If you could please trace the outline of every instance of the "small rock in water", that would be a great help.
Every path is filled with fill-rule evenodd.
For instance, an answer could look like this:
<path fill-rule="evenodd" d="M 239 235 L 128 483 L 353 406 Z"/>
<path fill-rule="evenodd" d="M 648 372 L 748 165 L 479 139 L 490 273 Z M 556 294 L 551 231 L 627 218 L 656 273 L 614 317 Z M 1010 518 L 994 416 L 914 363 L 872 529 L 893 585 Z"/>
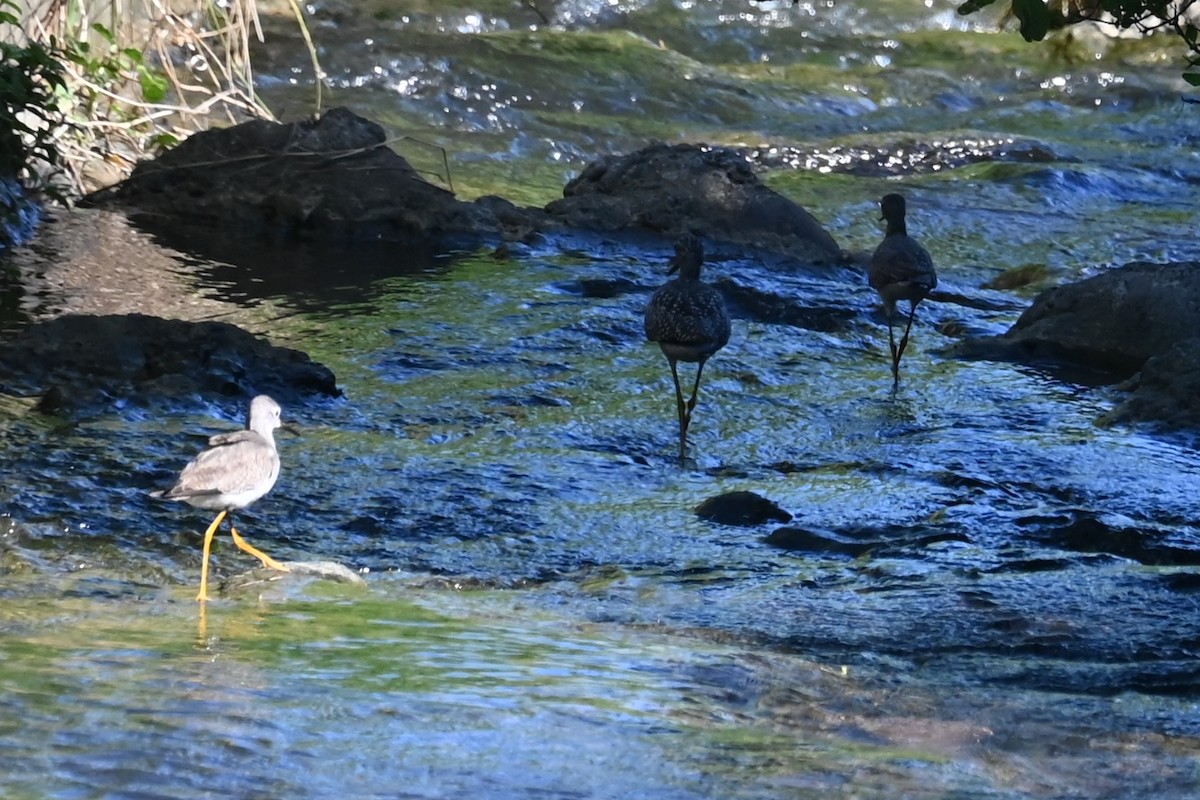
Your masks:
<path fill-rule="evenodd" d="M 277 584 L 282 581 L 291 581 L 297 578 L 324 580 L 366 587 L 366 582 L 359 574 L 339 563 L 327 561 L 290 561 L 282 562 L 290 571 L 286 573 L 262 568 L 256 568 L 230 578 L 221 584 L 222 594 L 231 595 L 244 594 L 254 591 L 260 591 L 268 586 Z"/>
<path fill-rule="evenodd" d="M 719 524 L 741 526 L 756 526 L 771 521 L 785 523 L 791 521 L 792 515 L 770 500 L 750 491 L 734 491 L 708 498 L 696 507 L 695 513 L 702 518 Z"/>
<path fill-rule="evenodd" d="M 831 531 L 822 531 L 794 526 L 787 526 L 776 529 L 764 539 L 765 543 L 785 550 L 846 555 L 857 558 L 869 552 L 878 545 L 878 541 L 855 541 Z"/>

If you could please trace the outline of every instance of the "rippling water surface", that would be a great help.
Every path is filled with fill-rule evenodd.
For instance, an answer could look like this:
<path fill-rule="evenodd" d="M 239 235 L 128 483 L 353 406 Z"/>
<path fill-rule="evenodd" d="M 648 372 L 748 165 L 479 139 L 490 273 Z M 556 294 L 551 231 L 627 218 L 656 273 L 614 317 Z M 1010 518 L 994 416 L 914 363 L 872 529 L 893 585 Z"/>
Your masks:
<path fill-rule="evenodd" d="M 884 324 L 859 274 L 810 271 L 713 247 L 706 274 L 732 298 L 763 292 L 789 299 L 790 320 L 764 319 L 734 302 L 734 338 L 706 369 L 686 470 L 674 463 L 675 421 L 666 359 L 642 341 L 641 314 L 665 267 L 668 246 L 585 237 L 539 243 L 514 255 L 215 244 L 204 231 L 157 240 L 100 211 L 64 215 L 15 263 L 25 280 L 6 300 L 29 319 L 76 309 L 113 314 L 142 299 L 166 315 L 226 319 L 308 352 L 336 371 L 346 399 L 284 410 L 300 434 L 281 438 L 284 473 L 272 494 L 239 518 L 250 539 L 281 559 L 331 558 L 364 572 L 366 588 L 290 580 L 211 603 L 203 618 L 193 602 L 203 513 L 147 501 L 211 431 L 237 425 L 234 406 L 158 420 L 131 409 L 64 428 L 28 412 L 29 401 L 0 402 L 5 484 L 0 490 L 0 782 L 7 797 L 930 797 L 1198 797 L 1199 463 L 1191 436 L 1093 424 L 1121 394 L 1033 367 L 947 359 L 955 331 L 1003 332 L 1036 289 L 1134 259 L 1194 259 L 1195 110 L 1180 102 L 1179 64 L 1139 44 L 1030 46 L 940 2 L 785 6 L 578 2 L 536 12 L 503 4 L 314 6 L 314 28 L 335 100 L 388 125 L 405 155 L 434 172 L 446 147 L 456 190 L 544 204 L 595 154 L 629 151 L 655 138 L 742 146 L 770 184 L 809 208 L 848 249 L 870 249 L 879 238 L 876 198 L 894 189 L 909 195 L 912 228 L 936 257 L 943 294 L 920 308 L 900 390 L 892 395 Z M 298 114 L 311 97 L 306 56 L 271 19 L 262 72 L 268 99 Z M 701 500 L 737 489 L 765 495 L 794 516 L 789 525 L 719 526 L 694 514 Z M 116 263 L 137 290 L 93 295 L 82 278 Z M 222 539 L 213 568 L 227 578 L 249 566 Z M 1020 268 L 1034 284 L 1004 291 L 989 285 Z"/>

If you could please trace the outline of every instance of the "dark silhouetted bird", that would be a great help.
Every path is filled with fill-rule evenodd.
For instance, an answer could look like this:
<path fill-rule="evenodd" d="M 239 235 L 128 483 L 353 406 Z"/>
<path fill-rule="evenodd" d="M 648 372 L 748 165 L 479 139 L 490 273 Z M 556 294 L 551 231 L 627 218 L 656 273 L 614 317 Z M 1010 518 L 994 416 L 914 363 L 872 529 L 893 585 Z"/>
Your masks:
<path fill-rule="evenodd" d="M 887 222 L 885 238 L 874 251 L 868 267 L 869 282 L 883 300 L 888 319 L 894 385 L 898 384 L 900 361 L 907 345 L 916 307 L 937 286 L 937 277 L 931 256 L 925 248 L 906 232 L 906 200 L 901 194 L 891 193 L 882 197 L 880 204 L 883 219 Z M 895 340 L 893 329 L 897 301 L 909 300 L 910 311 L 904 333 L 898 345 Z"/>
<path fill-rule="evenodd" d="M 731 324 L 723 299 L 718 291 L 699 280 L 704 254 L 699 238 L 689 234 L 677 241 L 668 275 L 678 272 L 679 276 L 658 289 L 652 297 L 645 314 L 644 328 L 648 341 L 657 342 L 669 362 L 675 386 L 679 424 L 679 457 L 681 466 L 685 463 L 686 435 L 695 406 L 702 373 L 706 360 L 727 344 L 731 333 Z M 680 361 L 697 363 L 697 370 L 691 397 L 685 404 L 676 365 Z"/>

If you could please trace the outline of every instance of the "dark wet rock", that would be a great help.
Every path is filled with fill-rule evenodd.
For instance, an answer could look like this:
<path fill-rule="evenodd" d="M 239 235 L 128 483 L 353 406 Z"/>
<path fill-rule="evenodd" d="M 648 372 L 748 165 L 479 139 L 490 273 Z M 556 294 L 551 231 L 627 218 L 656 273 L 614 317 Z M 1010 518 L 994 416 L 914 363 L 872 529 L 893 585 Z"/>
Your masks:
<path fill-rule="evenodd" d="M 1120 516 L 1101 514 L 1085 510 L 1062 513 L 1051 519 L 1038 516 L 1018 520 L 1018 524 L 1032 528 L 1030 536 L 1043 544 L 1058 549 L 1083 553 L 1104 554 L 1155 566 L 1200 566 L 1200 553 L 1187 543 L 1173 541 L 1170 533 Z"/>
<path fill-rule="evenodd" d="M 452 192 L 429 183 L 388 146 L 384 128 L 343 108 L 335 108 L 317 118 L 284 124 L 261 120 L 199 132 L 154 160 L 140 162 L 125 182 L 89 196 L 87 202 L 96 205 L 118 205 L 152 214 L 157 225 L 168 221 L 205 222 L 238 230 L 283 231 L 310 239 L 387 240 L 497 237 L 504 231 L 518 239 L 531 227 L 530 213 L 500 198 L 486 198 L 473 204 L 457 200 Z"/>
<path fill-rule="evenodd" d="M 1200 592 L 1200 573 L 1192 571 L 1176 572 L 1159 576 L 1158 580 L 1161 585 L 1173 592 L 1190 594 Z"/>
<path fill-rule="evenodd" d="M 1041 572 L 1062 571 L 1077 565 L 1078 561 L 1062 558 L 1027 558 L 1007 562 L 994 568 L 984 571 L 988 573 L 999 574 L 1015 573 L 1021 574 Z"/>
<path fill-rule="evenodd" d="M 1167 352 L 1174 344 L 1197 336 L 1200 313 L 1200 264 L 1193 262 L 1163 264 L 1135 262 L 1075 283 L 1055 287 L 1041 293 L 1007 333 L 997 337 L 982 337 L 961 342 L 954 351 L 958 356 L 1027 362 L 1069 362 L 1111 374 L 1119 381 L 1137 372 L 1150 357 Z"/>
<path fill-rule="evenodd" d="M 1000 336 L 971 338 L 958 343 L 951 351 L 955 356 L 1081 367 L 1093 373 L 1072 376 L 1082 383 L 1113 383 L 1127 379 L 1120 387 L 1134 393 L 1098 422 L 1153 421 L 1164 425 L 1193 426 L 1200 424 L 1200 279 L 1200 262 L 1159 264 L 1136 262 L 1072 284 L 1056 287 L 1041 293 L 1008 332 Z"/>
<path fill-rule="evenodd" d="M 603 158 L 591 164 L 564 188 L 564 197 L 547 205 L 545 210 L 563 225 L 599 231 L 650 232 L 673 238 L 693 230 L 709 238 L 741 243 L 787 255 L 807 263 L 824 264 L 839 263 L 842 254 L 835 240 L 809 212 L 760 183 L 745 155 L 735 150 L 688 144 L 656 144 L 630 154 Z"/>
<path fill-rule="evenodd" d="M 617 278 L 583 278 L 571 284 L 563 286 L 568 290 L 576 292 L 582 297 L 600 299 L 613 299 L 642 289 L 637 284 L 625 278 L 615 277 Z"/>
<path fill-rule="evenodd" d="M 750 491 L 732 491 L 706 499 L 696 507 L 695 512 L 699 517 L 718 524 L 737 526 L 755 526 L 770 522 L 780 522 L 785 523 L 791 521 L 792 515 L 770 500 Z"/>
<path fill-rule="evenodd" d="M 731 307 L 736 317 L 765 324 L 788 325 L 808 330 L 823 332 L 845 331 L 860 312 L 848 306 L 837 306 L 824 302 L 814 302 L 812 297 L 801 297 L 781 291 L 777 292 L 767 288 L 740 283 L 727 277 L 722 277 L 713 282 Z"/>
<path fill-rule="evenodd" d="M 1139 374 L 1119 386 L 1133 393 L 1110 412 L 1099 419 L 1100 424 L 1142 421 L 1151 421 L 1170 426 L 1183 427 L 1200 427 L 1200 338 L 1192 338 L 1175 344 L 1166 352 L 1148 359 Z"/>
<path fill-rule="evenodd" d="M 886 553 L 906 551 L 927 547 L 944 542 L 970 542 L 970 537 L 959 531 L 944 531 L 930 534 L 928 526 L 884 525 L 880 526 L 851 526 L 834 530 L 809 528 L 801 526 L 787 526 L 776 529 L 764 539 L 765 543 L 787 550 L 844 555 L 858 557 L 871 553 Z"/>
<path fill-rule="evenodd" d="M 341 395 L 332 372 L 300 351 L 276 346 L 233 325 L 222 322 L 190 322 L 135 314 L 106 316 L 70 315 L 35 324 L 0 346 L 0 391 L 17 395 L 41 395 L 40 410 L 69 418 L 88 416 L 115 406 L 152 406 L 162 399 L 204 396 L 237 398 L 240 406 L 245 397 L 268 392 L 284 405 L 314 396 L 333 397 Z"/>

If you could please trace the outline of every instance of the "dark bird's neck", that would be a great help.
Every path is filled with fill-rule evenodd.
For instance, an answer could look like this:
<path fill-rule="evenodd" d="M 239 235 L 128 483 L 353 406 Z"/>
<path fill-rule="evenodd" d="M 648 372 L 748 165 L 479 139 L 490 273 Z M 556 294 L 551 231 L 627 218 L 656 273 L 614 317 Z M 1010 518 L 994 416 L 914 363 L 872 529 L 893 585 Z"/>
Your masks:
<path fill-rule="evenodd" d="M 904 216 L 887 218 L 886 235 L 887 237 L 907 235 L 906 221 Z"/>
<path fill-rule="evenodd" d="M 670 273 L 678 272 L 679 279 L 685 281 L 698 281 L 704 256 L 703 246 L 698 238 L 693 235 L 685 235 L 675 245 L 675 254 L 671 263 Z"/>

